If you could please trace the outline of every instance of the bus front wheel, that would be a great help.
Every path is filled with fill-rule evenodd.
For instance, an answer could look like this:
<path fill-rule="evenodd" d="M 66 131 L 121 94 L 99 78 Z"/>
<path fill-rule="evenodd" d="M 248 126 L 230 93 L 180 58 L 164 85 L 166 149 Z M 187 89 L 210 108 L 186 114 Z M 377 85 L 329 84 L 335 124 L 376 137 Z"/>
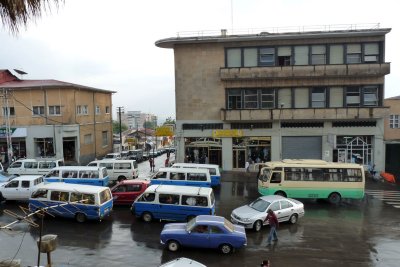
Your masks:
<path fill-rule="evenodd" d="M 341 198 L 340 194 L 336 193 L 331 193 L 328 198 L 328 200 L 331 204 L 335 204 L 336 205 L 340 203 L 341 202 Z"/>

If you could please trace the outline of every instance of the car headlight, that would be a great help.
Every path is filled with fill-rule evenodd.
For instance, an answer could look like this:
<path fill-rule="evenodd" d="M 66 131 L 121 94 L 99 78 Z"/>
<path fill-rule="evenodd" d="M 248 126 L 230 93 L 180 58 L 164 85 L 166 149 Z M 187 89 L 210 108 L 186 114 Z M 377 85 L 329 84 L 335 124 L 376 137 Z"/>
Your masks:
<path fill-rule="evenodd" d="M 252 220 L 249 218 L 243 218 L 241 219 L 245 222 L 250 222 Z"/>

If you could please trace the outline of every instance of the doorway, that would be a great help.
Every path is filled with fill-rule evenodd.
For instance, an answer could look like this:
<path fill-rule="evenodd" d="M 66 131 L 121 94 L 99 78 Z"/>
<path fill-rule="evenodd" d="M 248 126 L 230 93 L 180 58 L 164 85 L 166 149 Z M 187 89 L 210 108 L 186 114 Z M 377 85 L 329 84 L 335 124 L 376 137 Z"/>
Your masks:
<path fill-rule="evenodd" d="M 63 138 L 63 153 L 64 161 L 67 162 L 71 163 L 75 163 L 77 162 L 76 147 L 76 142 L 77 138 L 75 137 L 67 137 Z"/>

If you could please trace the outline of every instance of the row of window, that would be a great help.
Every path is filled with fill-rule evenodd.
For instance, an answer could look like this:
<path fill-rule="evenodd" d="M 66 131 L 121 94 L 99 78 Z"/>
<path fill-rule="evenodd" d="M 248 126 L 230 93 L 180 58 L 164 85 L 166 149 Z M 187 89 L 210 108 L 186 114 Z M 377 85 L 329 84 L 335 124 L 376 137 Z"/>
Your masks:
<path fill-rule="evenodd" d="M 389 128 L 396 129 L 400 128 L 400 115 L 390 115 L 389 121 L 389 125 L 391 127 Z"/>
<path fill-rule="evenodd" d="M 226 59 L 225 66 L 229 68 L 234 67 L 285 66 L 296 65 L 314 65 L 341 64 L 380 63 L 382 59 L 380 43 L 359 43 L 355 44 L 334 44 L 312 45 L 282 46 L 251 47 L 233 48 L 226 48 Z"/>
<path fill-rule="evenodd" d="M 320 87 L 308 88 L 256 89 L 227 89 L 227 109 L 263 109 L 286 108 L 317 108 L 340 107 L 351 107 L 374 106 L 379 106 L 381 93 L 379 86 L 353 86 L 351 87 Z"/>
<path fill-rule="evenodd" d="M 76 192 L 70 193 L 71 192 L 55 191 L 51 191 L 50 196 L 50 200 L 54 201 L 71 202 L 79 202 L 83 204 L 94 205 L 95 203 L 95 196 L 92 194 L 84 194 Z M 47 199 L 48 192 L 49 191 L 44 189 L 40 189 L 38 190 L 32 194 L 32 198 L 45 198 Z"/>
<path fill-rule="evenodd" d="M 315 181 L 338 182 L 362 182 L 362 173 L 360 169 L 325 169 L 321 168 L 321 169 L 316 168 L 312 169 L 302 168 L 285 168 L 285 180 L 290 181 Z"/>
<path fill-rule="evenodd" d="M 208 205 L 208 201 L 207 197 L 201 196 L 183 195 L 181 196 L 177 194 L 159 194 L 159 203 L 162 204 L 184 205 L 193 206 L 200 206 L 207 207 Z M 139 201 L 144 202 L 153 202 L 155 199 L 155 193 L 148 193 L 139 199 Z"/>
<path fill-rule="evenodd" d="M 61 106 L 57 105 L 55 106 L 48 106 L 48 115 L 54 116 L 61 115 Z M 32 109 L 32 115 L 34 116 L 38 116 L 45 115 L 45 107 L 43 106 L 33 106 Z M 76 106 L 76 114 L 81 115 L 87 115 L 89 114 L 88 107 L 87 105 L 80 105 Z M 14 116 L 16 115 L 15 111 L 15 107 L 3 107 L 3 116 L 8 116 L 6 115 Z M 96 116 L 101 114 L 101 110 L 100 106 L 96 106 L 95 108 L 95 112 Z M 109 114 L 110 112 L 110 107 L 106 105 L 105 110 L 105 114 Z"/>

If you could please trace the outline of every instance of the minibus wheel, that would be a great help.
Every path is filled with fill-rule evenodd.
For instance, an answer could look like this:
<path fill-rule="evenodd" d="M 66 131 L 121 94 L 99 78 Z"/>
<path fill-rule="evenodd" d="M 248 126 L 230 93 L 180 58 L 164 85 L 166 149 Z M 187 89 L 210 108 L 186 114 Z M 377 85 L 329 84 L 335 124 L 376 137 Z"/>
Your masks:
<path fill-rule="evenodd" d="M 119 182 L 124 181 L 122 180 L 126 180 L 126 177 L 122 176 L 119 176 L 117 180 Z"/>
<path fill-rule="evenodd" d="M 76 221 L 80 223 L 82 223 L 86 221 L 86 215 L 82 213 L 77 213 L 75 216 Z"/>
<path fill-rule="evenodd" d="M 152 214 L 148 212 L 146 212 L 142 214 L 142 217 L 143 221 L 147 222 L 151 222 L 153 218 Z"/>

